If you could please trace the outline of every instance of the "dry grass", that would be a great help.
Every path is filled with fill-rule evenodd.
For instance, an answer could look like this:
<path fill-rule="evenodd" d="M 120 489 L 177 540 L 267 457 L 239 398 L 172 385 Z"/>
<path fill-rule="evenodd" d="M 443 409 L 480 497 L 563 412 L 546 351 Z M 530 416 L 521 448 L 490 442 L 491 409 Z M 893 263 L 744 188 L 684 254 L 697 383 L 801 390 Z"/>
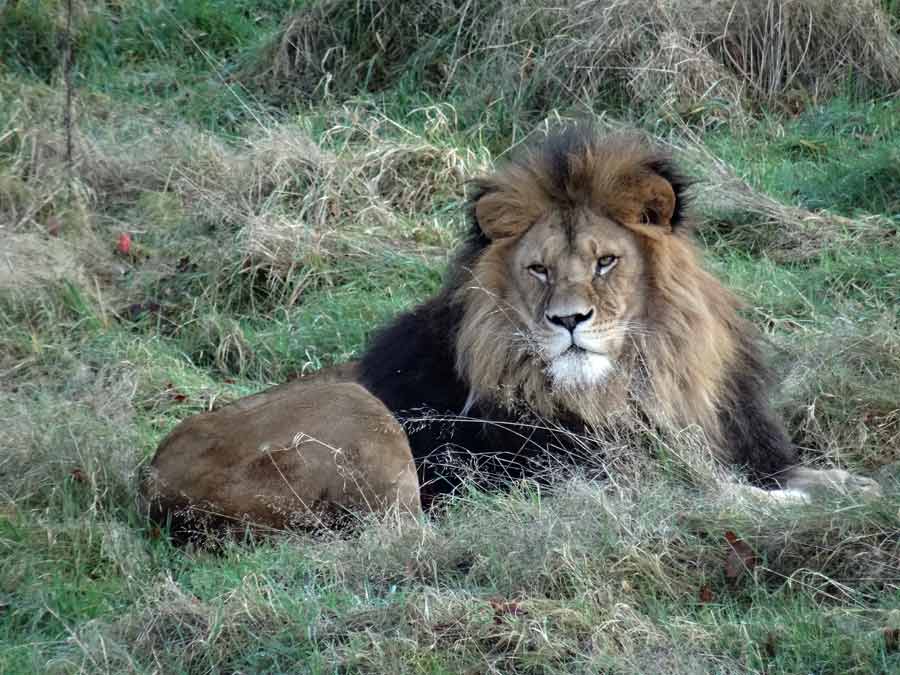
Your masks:
<path fill-rule="evenodd" d="M 782 201 L 752 186 L 727 164 L 713 155 L 694 136 L 693 140 L 677 142 L 686 161 L 694 167 L 696 174 L 704 178 L 696 193 L 696 203 L 708 221 L 707 227 L 713 227 L 730 242 L 780 263 L 811 263 L 830 251 L 853 244 L 895 246 L 898 229 L 896 222 L 887 214 L 860 214 L 850 218 L 825 209 L 809 209 Z"/>
<path fill-rule="evenodd" d="M 245 138 L 232 144 L 188 126 L 168 124 L 127 111 L 92 108 L 93 101 L 84 101 L 78 113 L 74 176 L 69 176 L 63 160 L 64 141 L 51 112 L 59 97 L 45 88 L 36 85 L 20 89 L 24 103 L 0 132 L 0 148 L 9 154 L 0 183 L 0 228 L 14 234 L 13 244 L 4 251 L 0 286 L 29 286 L 31 278 L 55 278 L 73 272 L 71 280 L 96 278 L 115 283 L 139 261 L 139 271 L 147 281 L 172 275 L 182 254 L 172 256 L 166 249 L 167 238 L 192 236 L 202 248 L 191 255 L 193 262 L 215 270 L 225 289 L 237 286 L 266 287 L 291 306 L 310 285 L 316 285 L 336 258 L 367 257 L 377 247 L 448 246 L 445 229 L 407 220 L 430 205 L 461 199 L 465 179 L 484 160 L 404 129 L 403 140 L 383 136 L 383 117 L 373 125 L 368 117 L 330 130 L 321 143 L 315 143 L 302 125 L 274 124 L 249 130 Z M 117 235 L 123 231 L 130 233 L 137 249 L 130 261 L 114 255 Z M 325 149 L 332 138 L 343 143 L 339 153 Z M 359 248 L 361 237 L 370 243 Z"/>
<path fill-rule="evenodd" d="M 689 119 L 703 118 L 710 121 L 727 121 L 739 124 L 745 119 L 734 111 L 742 110 L 744 103 L 744 84 L 710 54 L 708 50 L 695 42 L 692 37 L 676 30 L 669 30 L 659 35 L 653 48 L 648 48 L 646 54 L 631 70 L 631 78 L 628 82 L 628 91 L 632 99 L 644 108 L 673 112 Z"/>
<path fill-rule="evenodd" d="M 461 199 L 463 195 L 463 185 L 468 173 L 467 163 L 457 150 L 440 148 L 432 144 L 396 143 L 389 142 L 374 145 L 372 149 L 364 153 L 359 162 L 359 170 L 375 193 L 387 202 L 391 208 L 403 214 L 411 215 L 427 210 L 435 205 L 439 199 Z"/>
<path fill-rule="evenodd" d="M 783 408 L 794 432 L 796 442 L 835 462 L 843 462 L 849 457 L 871 469 L 900 462 L 900 344 L 896 328 L 886 321 L 865 326 L 850 320 L 837 321 L 828 334 L 805 334 L 799 344 L 786 344 L 795 358 L 782 386 Z"/>
<path fill-rule="evenodd" d="M 900 84 L 900 41 L 876 0 L 855 0 L 838 5 L 822 0 L 797 0 L 787 3 L 764 0 L 697 2 L 690 0 L 593 1 L 569 0 L 558 3 L 432 0 L 414 5 L 393 0 L 330 0 L 309 5 L 287 19 L 253 78 L 288 97 L 319 99 L 357 89 L 359 81 L 370 91 L 382 91 L 405 81 L 436 95 L 460 94 L 477 110 L 499 99 L 521 114 L 546 114 L 563 101 L 585 103 L 624 96 L 646 110 L 667 110 L 686 117 L 740 120 L 736 109 L 777 104 L 794 109 L 844 90 L 849 72 L 860 90 L 894 91 Z"/>
<path fill-rule="evenodd" d="M 90 496 L 93 507 L 105 511 L 129 504 L 134 493 L 133 480 L 142 451 L 134 425 L 133 401 L 137 388 L 134 377 L 125 366 L 96 370 L 74 359 L 69 362 L 69 369 L 61 368 L 62 358 L 53 373 L 55 379 L 45 386 L 25 383 L 8 390 L 0 390 L 0 443 L 6 450 L 0 465 L 0 504 L 11 504 L 23 509 L 61 508 L 66 484 L 73 484 Z"/>
<path fill-rule="evenodd" d="M 4 238 L 4 247 L 0 255 L 0 292 L 21 289 L 35 289 L 65 280 L 80 285 L 86 284 L 86 280 L 83 268 L 72 256 L 70 247 L 63 242 L 56 240 L 51 240 L 32 234 L 15 234 Z"/>
<path fill-rule="evenodd" d="M 504 496 L 464 500 L 441 522 L 403 527 L 372 521 L 356 540 L 297 538 L 275 547 L 248 551 L 245 545 L 228 553 L 244 557 L 247 573 L 234 580 L 225 592 L 214 596 L 163 575 L 126 614 L 110 621 L 87 624 L 70 641 L 68 656 L 97 672 L 131 672 L 150 662 L 158 668 L 239 669 L 277 664 L 284 639 L 310 663 L 362 672 L 421 672 L 429 658 L 456 672 L 594 672 L 601 667 L 620 672 L 747 672 L 746 655 L 717 653 L 713 648 L 722 627 L 701 621 L 703 602 L 713 609 L 732 598 L 773 601 L 766 588 L 818 599 L 831 608 L 823 623 L 834 621 L 875 636 L 890 612 L 857 607 L 897 588 L 900 542 L 890 516 L 859 504 L 845 503 L 843 517 L 823 508 L 796 510 L 712 501 L 692 491 L 675 490 L 656 480 L 612 489 L 574 480 L 545 495 L 530 488 Z M 756 565 L 732 578 L 726 572 L 730 551 L 724 532 L 734 530 L 752 549 Z M 673 616 L 653 610 L 666 601 L 698 606 L 697 612 Z M 271 641 L 269 655 L 257 653 L 261 634 Z M 331 600 L 336 606 L 323 605 L 297 588 Z M 199 555 L 193 564 L 206 567 L 211 563 Z"/>
<path fill-rule="evenodd" d="M 858 86 L 877 85 L 891 91 L 900 86 L 900 43 L 880 2 L 873 0 L 856 0 L 837 4 L 815 0 L 780 2 L 773 0 L 749 0 L 742 2 L 722 0 L 712 3 L 674 3 L 683 21 L 692 27 L 693 33 L 747 87 L 752 98 L 762 105 L 795 104 L 796 97 L 808 97 L 813 101 L 819 101 L 846 86 L 848 73 L 852 73 Z"/>

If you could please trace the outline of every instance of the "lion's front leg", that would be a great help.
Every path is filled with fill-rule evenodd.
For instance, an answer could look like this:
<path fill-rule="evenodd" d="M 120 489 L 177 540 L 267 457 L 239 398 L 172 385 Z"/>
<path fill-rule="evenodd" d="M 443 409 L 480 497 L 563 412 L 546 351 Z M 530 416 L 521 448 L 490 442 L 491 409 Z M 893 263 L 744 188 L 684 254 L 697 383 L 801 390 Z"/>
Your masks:
<path fill-rule="evenodd" d="M 870 478 L 853 474 L 841 469 L 820 470 L 800 466 L 796 466 L 787 471 L 784 478 L 780 481 L 786 490 L 800 492 L 812 496 L 816 494 L 825 493 L 855 494 L 867 497 L 881 495 L 881 489 L 878 483 Z"/>
<path fill-rule="evenodd" d="M 840 494 L 860 496 L 866 499 L 882 495 L 881 488 L 875 480 L 838 469 L 821 470 L 797 466 L 786 471 L 778 482 L 780 487 L 766 489 L 755 486 L 722 480 L 719 485 L 721 496 L 731 501 L 736 499 L 775 504 L 810 504 L 817 498 Z"/>
<path fill-rule="evenodd" d="M 751 490 L 743 489 L 743 493 L 762 496 L 771 501 L 809 501 L 821 494 L 851 494 L 865 496 L 876 496 L 882 493 L 877 481 L 838 469 L 823 470 L 809 468 L 798 464 L 798 457 L 782 424 L 765 399 L 763 383 L 754 373 L 761 372 L 762 366 L 757 363 L 749 371 L 736 373 L 730 385 L 737 405 L 730 410 L 722 410 L 721 421 L 727 454 L 733 463 L 744 466 L 753 486 Z M 759 355 L 752 346 L 747 346 L 748 357 L 755 362 Z"/>

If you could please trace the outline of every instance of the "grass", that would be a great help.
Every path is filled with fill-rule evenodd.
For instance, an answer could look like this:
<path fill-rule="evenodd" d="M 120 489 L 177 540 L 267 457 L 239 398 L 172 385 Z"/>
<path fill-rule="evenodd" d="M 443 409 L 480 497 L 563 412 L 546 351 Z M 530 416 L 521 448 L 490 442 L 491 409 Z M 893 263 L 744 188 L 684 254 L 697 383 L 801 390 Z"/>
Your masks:
<path fill-rule="evenodd" d="M 545 49 L 546 34 L 522 34 L 503 3 L 479 3 L 478 22 L 493 17 L 537 50 L 530 87 L 487 104 L 476 95 L 496 62 L 466 57 L 448 89 L 433 62 L 453 41 L 443 28 L 428 34 L 417 52 L 368 53 L 377 43 L 356 42 L 342 66 L 368 75 L 337 82 L 328 95 L 279 98 L 244 77 L 268 58 L 281 21 L 315 3 L 267 2 L 77 3 L 75 163 L 71 177 L 64 167 L 58 42 L 63 2 L 7 2 L 0 16 L 0 449 L 0 672 L 621 673 L 891 673 L 900 670 L 900 287 L 898 99 L 845 82 L 825 93 L 743 102 L 739 111 L 703 98 L 703 110 L 654 96 L 620 119 L 598 113 L 597 125 L 633 124 L 654 131 L 702 181 L 694 200 L 709 265 L 747 300 L 747 315 L 761 328 L 783 383 L 776 400 L 807 463 L 858 470 L 879 479 L 886 496 L 866 502 L 846 496 L 804 507 L 775 507 L 731 500 L 710 489 L 678 440 L 621 457 L 606 485 L 577 476 L 550 490 L 523 483 L 502 494 L 467 493 L 418 528 L 373 521 L 352 538 L 336 533 L 290 533 L 265 541 L 232 542 L 217 552 L 175 547 L 135 509 L 135 476 L 165 433 L 186 416 L 313 369 L 357 357 L 374 327 L 435 291 L 462 226 L 464 182 L 544 123 L 583 107 L 584 100 L 549 88 L 561 53 Z M 591 109 L 622 112 L 625 89 L 592 92 Z M 684 78 L 650 83 L 669 96 L 703 80 Z M 749 545 L 752 556 L 736 559 L 727 532 Z M 362 18 L 333 28 L 348 36 L 366 25 Z M 116 247 L 125 232 L 133 244 L 127 254 Z"/>
<path fill-rule="evenodd" d="M 745 134 L 736 142 L 733 134 L 723 133 L 709 138 L 708 143 L 716 154 L 739 168 L 742 173 L 782 200 L 796 203 L 810 209 L 826 209 L 844 215 L 884 214 L 895 217 L 900 211 L 895 199 L 897 180 L 895 152 L 898 121 L 898 104 L 895 99 L 854 105 L 847 100 L 836 100 L 827 106 L 813 109 L 796 118 L 786 120 L 772 119 Z M 747 150 L 760 142 L 766 143 L 767 151 L 755 157 Z"/>
<path fill-rule="evenodd" d="M 686 117 L 713 126 L 762 108 L 794 109 L 841 92 L 876 96 L 896 90 L 900 47 L 887 9 L 869 0 L 855 0 L 839 8 L 819 0 L 806 0 L 788 6 L 768 0 L 750 0 L 741 3 L 715 2 L 697 13 L 690 5 L 651 2 L 598 4 L 587 11 L 582 3 L 487 0 L 474 4 L 448 0 L 429 0 L 419 3 L 331 0 L 304 5 L 288 16 L 262 52 L 241 71 L 240 79 L 269 99 L 282 102 L 296 99 L 333 100 L 358 93 L 417 92 L 458 101 L 463 118 L 489 125 L 505 137 L 516 140 L 536 122 L 552 112 L 640 111 L 666 119 Z"/>

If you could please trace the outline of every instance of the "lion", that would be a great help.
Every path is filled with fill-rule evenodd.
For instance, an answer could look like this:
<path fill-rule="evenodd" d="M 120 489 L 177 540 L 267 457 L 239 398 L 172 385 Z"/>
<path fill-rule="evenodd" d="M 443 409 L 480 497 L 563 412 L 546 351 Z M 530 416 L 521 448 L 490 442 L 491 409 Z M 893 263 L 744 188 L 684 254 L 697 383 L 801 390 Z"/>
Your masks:
<path fill-rule="evenodd" d="M 382 403 L 356 383 L 334 380 L 353 371 L 332 369 L 306 380 L 293 381 L 180 422 L 159 445 L 140 488 L 144 509 L 155 523 L 169 524 L 175 541 L 203 540 L 208 532 L 251 530 L 255 533 L 340 526 L 351 522 L 357 514 L 394 512 L 416 518 L 421 512 L 418 482 L 409 445 L 404 430 Z"/>
<path fill-rule="evenodd" d="M 442 291 L 377 332 L 359 365 L 359 381 L 404 420 L 418 471 L 423 502 L 454 492 L 472 474 L 489 484 L 533 476 L 551 460 L 585 456 L 584 436 L 601 437 L 610 430 L 642 424 L 665 430 L 700 429 L 717 460 L 743 469 L 752 486 L 807 495 L 819 487 L 874 489 L 874 482 L 839 470 L 817 471 L 803 468 L 767 396 L 774 381 L 761 356 L 756 330 L 739 312 L 740 302 L 702 266 L 685 195 L 691 183 L 677 168 L 669 155 L 636 134 L 622 133 L 601 138 L 586 126 L 573 126 L 549 138 L 494 173 L 475 180 L 470 232 L 453 260 Z"/>

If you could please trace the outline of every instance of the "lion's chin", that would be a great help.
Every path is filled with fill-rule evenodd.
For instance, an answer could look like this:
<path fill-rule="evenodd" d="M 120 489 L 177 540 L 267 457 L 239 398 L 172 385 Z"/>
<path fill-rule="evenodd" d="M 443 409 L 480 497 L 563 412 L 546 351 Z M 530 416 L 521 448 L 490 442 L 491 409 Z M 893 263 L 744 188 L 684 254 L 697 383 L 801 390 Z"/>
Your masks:
<path fill-rule="evenodd" d="M 605 355 L 576 348 L 570 349 L 551 360 L 546 369 L 554 389 L 568 390 L 575 389 L 587 389 L 599 386 L 606 380 L 613 369 L 612 361 Z"/>

